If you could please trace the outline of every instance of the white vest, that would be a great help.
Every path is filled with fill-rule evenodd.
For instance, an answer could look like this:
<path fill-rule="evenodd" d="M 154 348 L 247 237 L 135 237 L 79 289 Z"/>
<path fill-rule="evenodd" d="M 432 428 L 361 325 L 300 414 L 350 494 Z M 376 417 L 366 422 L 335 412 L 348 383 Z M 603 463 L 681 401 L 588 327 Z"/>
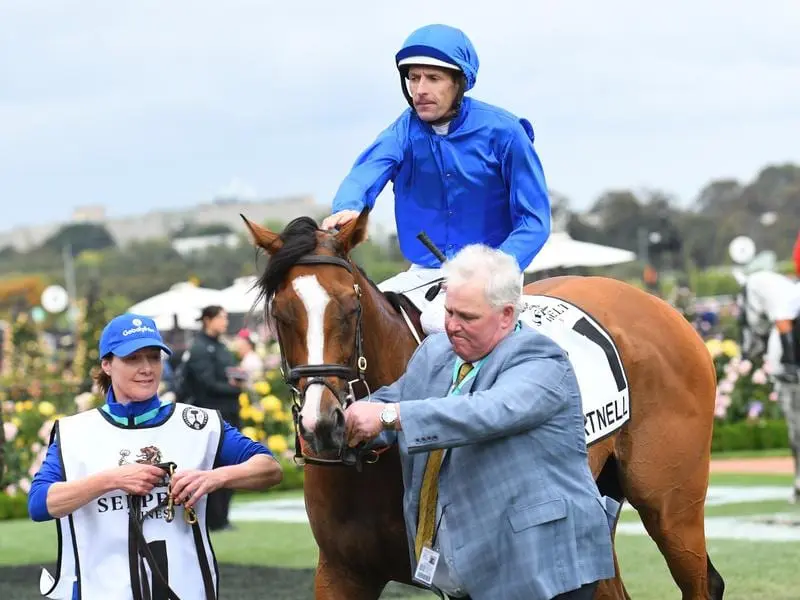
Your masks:
<path fill-rule="evenodd" d="M 755 307 L 760 307 L 766 314 L 772 322 L 779 320 L 794 320 L 800 312 L 800 287 L 792 280 L 781 274 L 769 271 L 760 271 L 749 276 L 747 280 L 748 296 L 756 296 L 761 302 L 750 302 Z"/>
<path fill-rule="evenodd" d="M 57 436 L 66 481 L 73 481 L 123 464 L 139 462 L 175 462 L 178 470 L 196 469 L 209 470 L 213 468 L 221 443 L 222 421 L 218 412 L 178 403 L 167 420 L 159 426 L 128 428 L 115 422 L 101 410 L 93 410 L 61 419 L 57 427 Z M 57 520 L 59 538 L 58 573 L 55 581 L 44 572 L 40 585 L 42 594 L 50 598 L 72 598 L 72 586 L 77 576 L 80 600 L 133 600 L 129 551 L 129 496 L 121 490 L 116 490 L 94 500 L 66 517 Z M 206 525 L 206 496 L 195 505 L 199 528 L 198 545 L 192 527 L 185 522 L 183 506 L 175 506 L 175 519 L 168 523 L 161 508 L 144 520 L 142 527 L 148 545 L 159 560 L 159 569 L 181 600 L 206 600 L 201 564 L 208 565 L 216 596 L 218 596 L 218 571 Z M 146 513 L 166 497 L 168 487 L 159 485 L 143 501 L 142 513 Z M 158 593 L 160 582 L 153 578 L 147 565 L 149 585 L 154 600 L 166 600 L 167 596 Z M 141 562 L 134 556 L 137 570 Z"/>

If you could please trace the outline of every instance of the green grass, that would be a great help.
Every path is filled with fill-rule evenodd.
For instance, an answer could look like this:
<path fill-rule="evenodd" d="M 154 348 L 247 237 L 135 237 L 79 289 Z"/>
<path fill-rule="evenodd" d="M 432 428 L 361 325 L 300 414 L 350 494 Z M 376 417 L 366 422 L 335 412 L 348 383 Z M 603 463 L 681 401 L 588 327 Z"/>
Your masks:
<path fill-rule="evenodd" d="M 742 474 L 734 473 L 715 473 L 710 475 L 709 485 L 724 486 L 781 486 L 790 488 L 794 479 L 792 475 L 776 474 L 754 474 L 746 473 Z"/>
<path fill-rule="evenodd" d="M 709 550 L 712 560 L 726 581 L 726 600 L 743 600 L 753 598 L 769 598 L 773 600 L 788 600 L 797 598 L 800 587 L 800 544 L 710 540 Z M 309 528 L 303 524 L 253 522 L 237 524 L 237 530 L 211 534 L 219 562 L 292 568 L 314 567 L 318 551 Z M 637 600 L 667 600 L 681 597 L 654 543 L 649 538 L 629 535 L 620 535 L 617 540 L 617 549 L 626 587 L 630 595 Z M 53 563 L 56 557 L 55 524 L 20 521 L 0 522 L 0 566 Z M 800 508 L 783 501 L 741 503 L 707 508 L 708 517 L 764 514 L 793 512 L 800 516 Z M 788 496 L 792 477 L 783 475 L 735 474 L 716 474 L 711 477 L 711 485 L 777 485 L 785 487 Z M 302 490 L 259 494 L 237 494 L 234 501 L 240 503 L 269 499 L 302 498 Z M 431 594 L 406 595 L 406 600 L 433 599 Z M 623 513 L 623 521 L 638 520 L 636 513 Z"/>
<path fill-rule="evenodd" d="M 711 540 L 708 545 L 710 558 L 726 583 L 725 600 L 749 600 L 753 599 L 796 600 L 800 586 L 800 544 Z M 631 536 L 620 536 L 617 540 L 617 549 L 624 582 L 631 597 L 637 600 L 672 600 L 680 598 L 679 591 L 669 575 L 664 561 L 650 538 Z"/>
<path fill-rule="evenodd" d="M 787 457 L 791 456 L 791 451 L 787 448 L 781 449 L 746 450 L 734 451 L 728 451 L 711 453 L 712 460 L 719 460 L 749 458 L 760 458 L 783 457 Z"/>
<path fill-rule="evenodd" d="M 212 541 L 218 561 L 252 565 L 265 565 L 283 567 L 314 567 L 317 559 L 317 547 L 309 527 L 305 524 L 249 522 L 251 523 L 236 523 L 237 530 L 212 533 Z"/>
<path fill-rule="evenodd" d="M 726 600 L 742 600 L 754 598 L 769 598 L 773 600 L 786 600 L 797 598 L 797 591 L 800 587 L 800 544 L 712 540 L 708 545 L 712 560 L 727 582 Z M 298 524 L 255 523 L 241 523 L 236 531 L 214 534 L 213 540 L 218 559 L 222 562 L 289 567 L 313 567 L 316 560 L 316 548 L 308 526 Z M 650 538 L 626 535 L 618 537 L 617 546 L 626 586 L 632 597 L 638 600 L 663 600 L 679 597 L 662 558 Z M 55 543 L 54 526 L 17 521 L 0 525 L 0 563 L 7 565 L 52 562 L 55 558 Z M 776 507 L 764 502 L 761 508 L 785 510 L 787 505 Z M 433 596 L 416 594 L 417 598 L 428 598 Z"/>
<path fill-rule="evenodd" d="M 706 507 L 705 513 L 706 517 L 718 517 L 741 516 L 780 513 L 794 514 L 800 520 L 800 505 L 791 505 L 787 501 L 779 500 L 773 501 L 747 502 Z M 620 522 L 634 522 L 639 520 L 637 512 L 624 511 L 620 517 Z M 787 492 L 787 498 L 791 495 Z"/>
<path fill-rule="evenodd" d="M 263 492 L 237 492 L 233 497 L 232 504 L 243 504 L 256 501 L 272 500 L 303 499 L 303 489 L 296 490 L 283 490 Z"/>

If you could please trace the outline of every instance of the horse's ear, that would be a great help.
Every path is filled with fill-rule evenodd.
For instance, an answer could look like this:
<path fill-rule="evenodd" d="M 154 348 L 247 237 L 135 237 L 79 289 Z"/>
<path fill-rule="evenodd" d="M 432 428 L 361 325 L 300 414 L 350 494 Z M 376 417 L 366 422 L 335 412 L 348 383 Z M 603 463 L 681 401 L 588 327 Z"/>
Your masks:
<path fill-rule="evenodd" d="M 272 255 L 282 247 L 283 243 L 279 234 L 275 233 L 264 227 L 250 221 L 243 215 L 240 214 L 250 232 L 254 244 L 265 250 L 268 254 Z"/>
<path fill-rule="evenodd" d="M 356 219 L 350 221 L 341 228 L 336 236 L 336 238 L 341 245 L 344 253 L 348 253 L 359 244 L 367 239 L 367 230 L 369 214 L 369 208 L 365 207 Z"/>

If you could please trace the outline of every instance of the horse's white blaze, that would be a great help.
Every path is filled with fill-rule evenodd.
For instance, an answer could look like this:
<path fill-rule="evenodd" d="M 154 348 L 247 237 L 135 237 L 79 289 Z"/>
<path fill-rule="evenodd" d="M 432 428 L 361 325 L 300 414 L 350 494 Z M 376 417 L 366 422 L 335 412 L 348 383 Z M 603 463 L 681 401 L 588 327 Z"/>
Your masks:
<path fill-rule="evenodd" d="M 304 305 L 307 316 L 307 364 L 311 365 L 324 363 L 324 316 L 330 297 L 314 275 L 296 277 L 292 282 L 292 286 Z M 321 400 L 324 387 L 320 385 L 313 385 L 307 391 L 304 404 L 301 413 L 303 427 L 309 432 L 313 432 L 319 417 Z"/>

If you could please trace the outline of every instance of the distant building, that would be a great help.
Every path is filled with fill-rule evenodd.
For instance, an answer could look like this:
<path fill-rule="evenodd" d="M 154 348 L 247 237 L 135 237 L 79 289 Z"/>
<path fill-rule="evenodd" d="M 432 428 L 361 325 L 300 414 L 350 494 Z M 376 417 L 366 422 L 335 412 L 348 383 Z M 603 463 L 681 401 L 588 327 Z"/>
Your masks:
<path fill-rule="evenodd" d="M 82 206 L 75 209 L 70 221 L 39 226 L 19 227 L 0 233 L 0 249 L 10 246 L 19 251 L 27 251 L 40 245 L 66 224 L 89 222 L 103 224 L 119 246 L 125 246 L 131 242 L 157 238 L 166 238 L 186 225 L 197 225 L 226 224 L 235 232 L 246 231 L 240 214 L 255 222 L 263 223 L 268 220 L 276 220 L 284 223 L 301 216 L 321 217 L 329 212 L 330 208 L 316 203 L 312 196 L 295 196 L 283 198 L 247 201 L 230 198 L 218 199 L 213 202 L 183 209 L 152 211 L 144 214 L 115 218 L 107 218 L 105 206 L 99 205 Z"/>
<path fill-rule="evenodd" d="M 236 234 L 217 234 L 213 235 L 184 237 L 173 239 L 171 243 L 172 247 L 180 254 L 184 256 L 213 247 L 223 245 L 233 249 L 238 243 L 239 239 Z"/>

